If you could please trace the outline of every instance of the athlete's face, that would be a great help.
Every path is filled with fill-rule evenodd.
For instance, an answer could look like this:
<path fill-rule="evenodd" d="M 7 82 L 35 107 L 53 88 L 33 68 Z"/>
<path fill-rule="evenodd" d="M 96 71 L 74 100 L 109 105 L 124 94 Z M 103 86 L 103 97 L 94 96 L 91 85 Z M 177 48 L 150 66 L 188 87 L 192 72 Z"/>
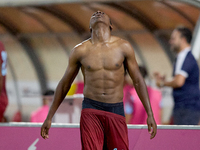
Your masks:
<path fill-rule="evenodd" d="M 92 15 L 92 16 L 90 20 L 90 29 L 94 27 L 97 23 L 104 23 L 106 25 L 110 26 L 112 28 L 110 21 L 110 19 L 107 14 L 103 13 L 105 12 L 98 11 L 96 12 Z"/>
<path fill-rule="evenodd" d="M 183 38 L 181 35 L 181 34 L 178 30 L 174 30 L 171 35 L 170 42 L 169 40 L 170 45 L 170 49 L 175 52 L 176 52 L 176 53 L 180 51 L 180 49 Z"/>

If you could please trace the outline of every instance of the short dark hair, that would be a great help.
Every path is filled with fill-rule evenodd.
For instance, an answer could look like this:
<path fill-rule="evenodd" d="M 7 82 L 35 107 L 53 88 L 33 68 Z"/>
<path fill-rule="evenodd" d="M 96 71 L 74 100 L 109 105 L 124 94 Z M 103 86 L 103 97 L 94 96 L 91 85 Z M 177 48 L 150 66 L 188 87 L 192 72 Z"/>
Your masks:
<path fill-rule="evenodd" d="M 189 44 L 191 43 L 192 37 L 192 33 L 190 29 L 186 27 L 180 26 L 175 29 L 176 30 L 180 32 L 182 37 L 184 37 Z"/>
<path fill-rule="evenodd" d="M 49 96 L 54 95 L 54 91 L 52 90 L 47 90 L 43 92 L 43 96 Z"/>

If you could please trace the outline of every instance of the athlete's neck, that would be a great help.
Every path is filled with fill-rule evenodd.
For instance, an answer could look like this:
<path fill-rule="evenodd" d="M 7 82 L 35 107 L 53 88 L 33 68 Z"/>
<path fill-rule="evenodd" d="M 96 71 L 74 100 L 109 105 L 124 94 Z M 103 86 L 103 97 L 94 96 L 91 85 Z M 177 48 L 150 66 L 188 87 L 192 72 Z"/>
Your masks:
<path fill-rule="evenodd" d="M 98 27 L 98 25 L 94 28 L 96 29 L 92 29 L 91 38 L 93 44 L 100 43 L 104 43 L 109 42 L 111 37 L 110 28 L 103 26 L 99 25 Z"/>

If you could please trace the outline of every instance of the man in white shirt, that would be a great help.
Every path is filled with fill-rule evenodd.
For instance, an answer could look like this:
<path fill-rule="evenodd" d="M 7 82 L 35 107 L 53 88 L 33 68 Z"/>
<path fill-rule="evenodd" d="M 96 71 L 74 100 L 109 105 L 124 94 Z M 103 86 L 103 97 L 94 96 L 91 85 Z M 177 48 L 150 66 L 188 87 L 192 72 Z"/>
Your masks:
<path fill-rule="evenodd" d="M 191 52 L 190 42 L 191 42 L 192 37 L 192 33 L 188 28 L 182 27 L 177 27 L 172 33 L 170 40 L 171 50 L 172 50 L 177 54 L 173 69 L 173 79 L 170 81 L 166 81 L 159 75 L 158 74 L 159 78 L 157 80 L 157 85 L 160 87 L 166 86 L 174 88 L 173 89 L 173 94 L 175 106 L 174 107 L 173 114 L 173 118 L 174 124 L 179 125 L 197 125 L 199 121 L 200 117 L 200 109 L 199 88 L 199 70 L 198 65 L 194 57 Z"/>

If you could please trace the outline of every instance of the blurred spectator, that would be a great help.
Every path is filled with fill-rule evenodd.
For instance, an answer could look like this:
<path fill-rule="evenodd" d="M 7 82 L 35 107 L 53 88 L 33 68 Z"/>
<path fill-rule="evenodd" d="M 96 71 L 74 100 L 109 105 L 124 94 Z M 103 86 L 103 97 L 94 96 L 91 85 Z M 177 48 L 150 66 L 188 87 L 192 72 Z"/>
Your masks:
<path fill-rule="evenodd" d="M 174 64 L 173 73 L 173 79 L 170 81 L 165 81 L 165 77 L 163 77 L 158 73 L 156 74 L 157 84 L 160 87 L 166 86 L 174 88 L 173 89 L 174 106 L 173 113 L 173 123 L 177 125 L 197 125 L 199 121 L 200 117 L 200 110 L 199 87 L 199 70 L 198 65 L 194 57 L 191 52 L 190 42 L 191 42 L 192 37 L 192 33 L 188 28 L 182 27 L 177 27 L 172 33 L 170 40 L 171 50 L 173 50 L 176 54 L 176 59 Z"/>
<path fill-rule="evenodd" d="M 83 94 L 84 86 L 84 82 L 78 82 L 77 84 L 77 88 L 75 94 Z"/>
<path fill-rule="evenodd" d="M 124 105 L 125 109 L 126 123 L 129 124 L 146 124 L 147 116 L 147 115 L 142 103 L 139 98 L 135 89 L 128 76 L 126 76 L 125 79 L 124 94 Z M 160 90 L 159 90 L 147 85 L 147 88 L 153 112 L 154 112 L 154 117 L 157 124 L 161 124 L 160 104 L 161 100 L 161 94 Z M 145 68 L 140 66 L 139 68 L 142 75 L 144 79 L 147 77 L 147 72 Z"/>
<path fill-rule="evenodd" d="M 30 121 L 33 122 L 44 122 L 44 120 L 45 120 L 49 110 L 49 103 L 53 100 L 54 92 L 53 90 L 47 90 L 47 91 L 43 93 L 43 97 L 42 102 L 43 102 L 42 106 L 35 111 L 31 113 L 31 116 Z"/>
<path fill-rule="evenodd" d="M 132 110 L 133 110 L 132 108 L 133 104 L 131 100 L 130 99 L 130 93 L 129 93 L 132 88 L 134 88 L 133 85 L 132 79 L 130 77 L 126 72 L 125 77 L 123 91 L 124 96 L 123 94 L 124 109 L 125 113 L 126 123 L 130 123 L 129 122 L 132 116 Z"/>
<path fill-rule="evenodd" d="M 172 93 L 172 89 L 169 87 L 163 87 L 161 90 L 162 94 L 161 107 L 161 123 L 164 125 L 168 125 L 172 124 L 172 115 L 174 104 L 173 98 L 171 94 Z"/>
<path fill-rule="evenodd" d="M 1 122 L 4 116 L 4 113 L 8 104 L 8 99 L 6 89 L 6 82 L 7 66 L 7 54 L 4 47 L 2 43 L 0 41 L 0 120 Z"/>
<path fill-rule="evenodd" d="M 162 96 L 160 107 L 161 107 L 161 124 L 165 125 L 169 125 L 172 124 L 172 115 L 174 104 L 174 102 L 173 97 L 171 93 L 172 93 L 172 88 L 166 86 L 160 89 Z M 156 84 L 157 77 L 156 77 L 158 73 L 156 71 L 153 75 L 154 80 L 152 81 L 154 81 L 153 86 L 156 87 L 157 87 Z"/>
<path fill-rule="evenodd" d="M 14 115 L 12 119 L 12 122 L 21 122 L 22 120 L 22 114 L 20 110 L 18 110 Z"/>

